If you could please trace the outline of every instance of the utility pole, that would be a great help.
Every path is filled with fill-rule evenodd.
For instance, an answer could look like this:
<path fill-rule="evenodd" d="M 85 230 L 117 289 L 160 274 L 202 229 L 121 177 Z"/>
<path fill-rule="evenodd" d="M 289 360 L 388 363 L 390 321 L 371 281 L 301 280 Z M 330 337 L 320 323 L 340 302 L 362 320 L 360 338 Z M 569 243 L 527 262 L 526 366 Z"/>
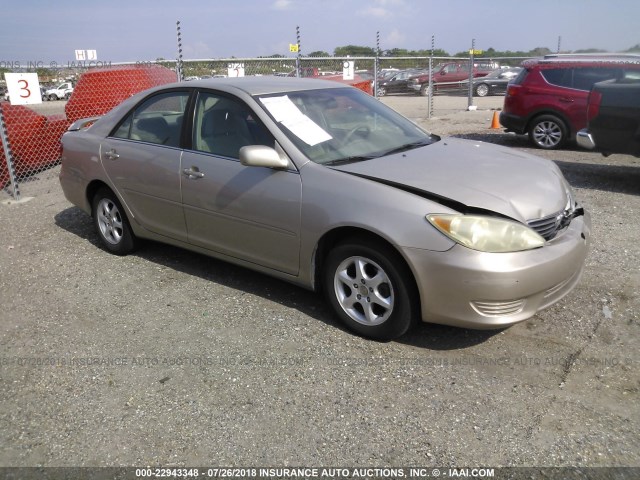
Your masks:
<path fill-rule="evenodd" d="M 183 72 L 182 49 L 181 32 L 180 23 L 179 19 L 176 23 L 177 31 L 177 37 L 178 55 L 176 69 L 177 78 L 179 82 L 183 81 Z"/>
<path fill-rule="evenodd" d="M 301 46 L 300 31 L 300 27 L 296 26 L 297 49 L 296 66 L 296 75 L 297 77 L 301 77 L 303 76 L 301 70 Z"/>

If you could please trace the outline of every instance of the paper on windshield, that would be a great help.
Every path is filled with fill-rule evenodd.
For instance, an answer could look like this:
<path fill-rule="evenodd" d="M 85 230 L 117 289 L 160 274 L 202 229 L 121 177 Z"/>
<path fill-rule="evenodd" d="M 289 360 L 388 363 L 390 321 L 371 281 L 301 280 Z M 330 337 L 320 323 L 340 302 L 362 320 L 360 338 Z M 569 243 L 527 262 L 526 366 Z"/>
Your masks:
<path fill-rule="evenodd" d="M 332 139 L 332 136 L 323 129 L 307 116 L 303 114 L 295 104 L 286 96 L 262 98 L 260 100 L 267 109 L 273 116 L 277 122 L 281 123 L 291 131 L 295 135 L 310 146 L 313 146 Z"/>

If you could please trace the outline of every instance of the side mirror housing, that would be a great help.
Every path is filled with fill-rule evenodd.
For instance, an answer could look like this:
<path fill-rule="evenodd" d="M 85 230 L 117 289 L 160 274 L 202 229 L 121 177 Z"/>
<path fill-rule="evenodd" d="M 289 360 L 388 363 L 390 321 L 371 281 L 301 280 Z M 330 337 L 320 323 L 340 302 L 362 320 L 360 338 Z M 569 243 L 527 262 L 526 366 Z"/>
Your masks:
<path fill-rule="evenodd" d="M 267 146 L 258 145 L 240 147 L 239 156 L 241 164 L 247 166 L 272 168 L 275 169 L 284 169 L 288 168 L 289 164 L 288 160 L 281 157 L 275 149 Z"/>

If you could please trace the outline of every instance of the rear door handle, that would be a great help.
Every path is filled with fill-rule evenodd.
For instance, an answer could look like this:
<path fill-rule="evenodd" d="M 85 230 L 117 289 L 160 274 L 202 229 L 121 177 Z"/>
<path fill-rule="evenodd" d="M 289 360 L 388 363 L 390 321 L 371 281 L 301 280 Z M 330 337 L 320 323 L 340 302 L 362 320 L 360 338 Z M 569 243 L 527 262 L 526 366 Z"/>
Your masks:
<path fill-rule="evenodd" d="M 112 160 L 118 159 L 119 157 L 119 155 L 113 148 L 106 152 L 105 151 L 105 156 Z"/>
<path fill-rule="evenodd" d="M 196 167 L 190 167 L 192 168 L 187 168 L 183 169 L 183 174 L 190 178 L 202 178 L 206 175 L 204 173 L 200 172 L 198 168 Z"/>
<path fill-rule="evenodd" d="M 560 100 L 559 101 L 566 103 L 573 103 L 575 99 L 567 97 L 562 97 L 558 99 Z"/>

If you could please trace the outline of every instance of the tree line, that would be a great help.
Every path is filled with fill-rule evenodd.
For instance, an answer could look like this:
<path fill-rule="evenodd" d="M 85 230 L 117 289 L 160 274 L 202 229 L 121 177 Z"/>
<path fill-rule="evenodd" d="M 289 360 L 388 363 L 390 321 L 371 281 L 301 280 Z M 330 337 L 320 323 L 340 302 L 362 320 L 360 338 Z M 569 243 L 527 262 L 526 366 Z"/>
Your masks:
<path fill-rule="evenodd" d="M 351 45 L 347 45 L 334 48 L 333 55 L 328 52 L 320 50 L 311 52 L 307 54 L 302 55 L 306 57 L 344 57 L 348 56 L 357 57 L 372 57 L 376 56 L 376 52 L 375 48 L 365 46 Z M 535 57 L 555 53 L 547 47 L 537 47 L 528 51 L 499 51 L 491 47 L 483 51 L 482 57 Z M 380 51 L 380 56 L 385 57 L 427 57 L 431 55 L 431 49 L 412 50 L 397 48 Z M 432 54 L 437 57 L 469 57 L 468 50 L 455 53 L 453 55 L 442 49 L 435 49 Z M 606 50 L 594 48 L 571 51 L 562 51 L 559 53 L 611 53 Z M 614 53 L 640 53 L 640 44 L 637 44 L 623 51 Z M 283 55 L 275 54 L 266 58 L 287 58 Z"/>

